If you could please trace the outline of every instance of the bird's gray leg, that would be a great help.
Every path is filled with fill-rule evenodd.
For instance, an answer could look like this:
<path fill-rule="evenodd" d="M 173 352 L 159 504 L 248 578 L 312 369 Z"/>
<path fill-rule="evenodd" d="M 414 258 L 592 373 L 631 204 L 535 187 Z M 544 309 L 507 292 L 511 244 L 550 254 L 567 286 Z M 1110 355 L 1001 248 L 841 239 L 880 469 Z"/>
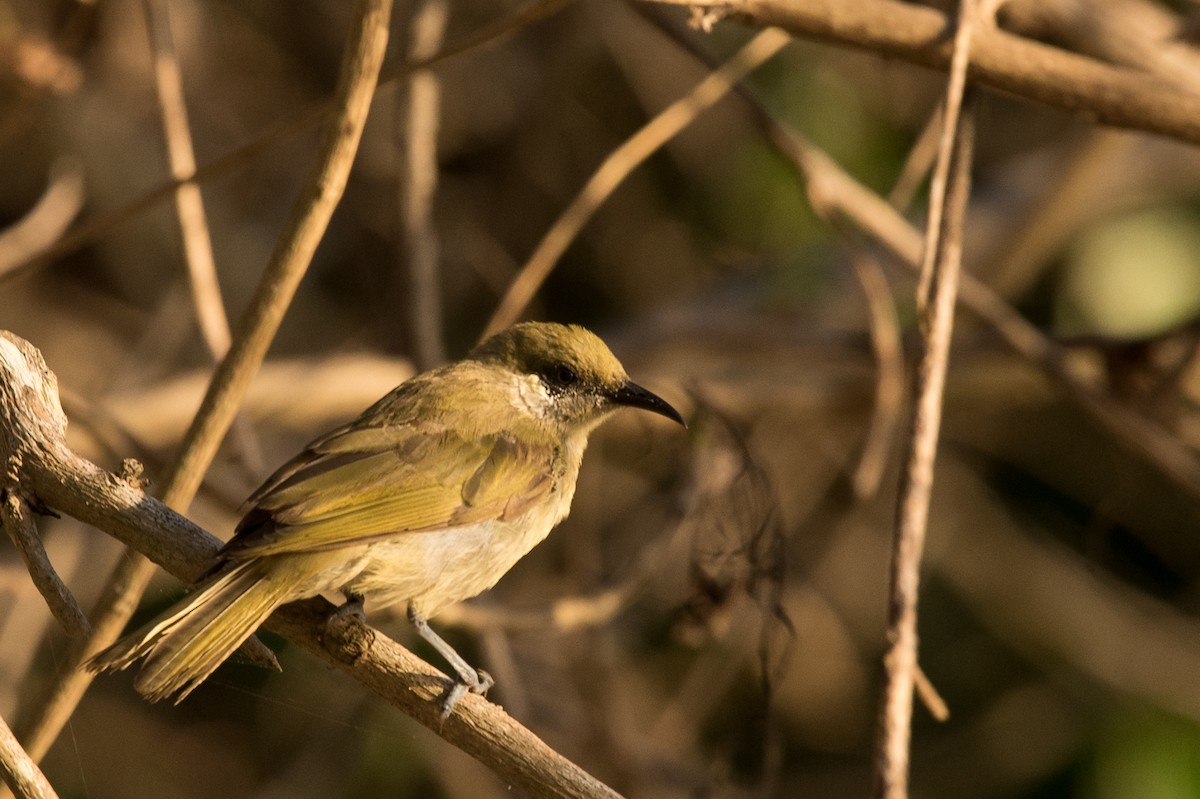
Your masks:
<path fill-rule="evenodd" d="M 343 594 L 347 600 L 335 610 L 334 615 L 342 617 L 351 616 L 357 617 L 359 621 L 365 622 L 364 595 L 344 589 Z"/>
<path fill-rule="evenodd" d="M 448 718 L 454 707 L 466 692 L 485 694 L 494 683 L 493 679 L 486 671 L 470 666 L 462 656 L 449 644 L 430 628 L 426 620 L 411 603 L 407 610 L 408 619 L 423 639 L 427 642 L 447 661 L 457 674 L 457 679 L 448 687 L 441 700 L 442 709 L 441 716 L 443 721 Z"/>

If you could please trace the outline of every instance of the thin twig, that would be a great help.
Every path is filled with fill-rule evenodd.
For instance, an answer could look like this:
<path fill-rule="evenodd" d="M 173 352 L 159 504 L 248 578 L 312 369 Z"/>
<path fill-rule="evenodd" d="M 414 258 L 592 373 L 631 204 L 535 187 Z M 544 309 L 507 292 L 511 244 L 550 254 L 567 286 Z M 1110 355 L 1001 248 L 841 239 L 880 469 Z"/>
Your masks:
<path fill-rule="evenodd" d="M 82 171 L 78 164 L 68 159 L 60 159 L 51 168 L 47 188 L 35 205 L 17 222 L 0 233 L 0 277 L 27 259 L 51 246 L 61 238 L 82 207 L 84 198 L 84 188 Z"/>
<path fill-rule="evenodd" d="M 73 595 L 54 569 L 43 546 L 32 516 L 32 510 L 26 500 L 15 491 L 8 491 L 3 497 L 0 514 L 4 529 L 20 554 L 36 587 L 46 601 L 53 616 L 73 640 L 84 640 L 91 632 L 91 626 L 85 614 Z"/>
<path fill-rule="evenodd" d="M 204 341 L 215 358 L 220 359 L 229 348 L 231 336 L 218 281 L 209 228 L 199 186 L 191 177 L 196 171 L 196 163 L 183 92 L 182 80 L 170 24 L 169 6 L 165 0 L 143 0 L 153 62 L 153 70 L 172 178 L 180 183 L 174 192 L 177 219 L 180 226 L 196 315 Z"/>
<path fill-rule="evenodd" d="M 339 112 L 326 128 L 317 162 L 294 205 L 292 215 L 279 240 L 227 356 L 218 367 L 167 480 L 163 501 L 168 507 L 187 509 L 235 414 L 250 381 L 267 350 L 344 189 L 370 105 L 387 42 L 392 0 L 361 0 L 342 63 L 337 94 Z M 117 566 L 93 614 L 94 635 L 73 654 L 67 669 L 59 678 L 26 739 L 30 754 L 39 759 L 67 721 L 93 677 L 81 664 L 114 641 L 132 615 L 155 569 L 152 561 L 132 550 Z"/>
<path fill-rule="evenodd" d="M 516 277 L 484 330 L 484 337 L 515 323 L 565 251 L 597 209 L 635 168 L 704 112 L 727 95 L 742 78 L 784 47 L 791 39 L 780 30 L 767 29 L 757 35 L 716 71 L 707 76 L 686 95 L 670 105 L 607 156 L 579 193 L 563 211 L 542 239 Z"/>
<path fill-rule="evenodd" d="M 418 370 L 425 370 L 441 364 L 445 359 L 442 324 L 440 280 L 438 267 L 439 247 L 432 217 L 432 206 L 438 178 L 437 140 L 440 114 L 440 80 L 431 70 L 425 69 L 413 73 L 409 81 L 408 101 L 403 120 L 404 135 L 403 148 L 405 169 L 401 178 L 401 206 L 410 280 L 410 313 L 413 331 L 413 356 Z M 435 54 L 441 45 L 449 11 L 448 0 L 424 0 L 413 13 L 410 61 L 418 62 Z"/>
<path fill-rule="evenodd" d="M 945 192 L 948 187 L 951 160 L 954 156 L 954 143 L 958 126 L 971 50 L 971 44 L 977 24 L 974 15 L 974 8 L 970 0 L 962 0 L 955 28 L 954 45 L 950 66 L 948 84 L 941 106 L 941 127 L 938 138 L 937 153 L 930 185 L 930 195 L 922 262 L 918 277 L 917 304 L 920 319 L 923 324 L 929 316 L 925 310 L 930 297 L 930 287 L 936 259 L 940 256 L 941 228 L 944 217 Z"/>
<path fill-rule="evenodd" d="M 942 116 L 943 106 L 941 102 L 927 120 L 908 153 L 897 178 L 887 196 L 887 201 L 901 211 L 907 209 L 914 199 L 926 176 L 936 161 L 940 140 L 940 134 L 943 127 Z"/>
<path fill-rule="evenodd" d="M 867 304 L 871 341 L 876 364 L 876 383 L 873 407 L 862 450 L 851 478 L 852 489 L 859 500 L 875 496 L 882 480 L 903 404 L 904 374 L 904 361 L 899 320 L 883 268 L 875 257 L 859 248 L 850 255 L 852 267 Z"/>
<path fill-rule="evenodd" d="M 914 680 L 916 693 L 935 721 L 944 722 L 950 718 L 950 710 L 947 704 L 918 663 L 914 672 Z"/>
<path fill-rule="evenodd" d="M 0 775 L 8 788 L 20 799 L 58 799 L 58 795 L 31 757 L 26 753 L 5 721 L 0 717 Z"/>
<path fill-rule="evenodd" d="M 917 609 L 921 563 L 931 495 L 945 381 L 961 266 L 963 226 L 968 202 L 974 137 L 974 118 L 969 109 L 956 121 L 953 109 L 959 105 L 965 82 L 965 58 L 956 60 L 961 70 L 958 80 L 953 75 L 948 86 L 945 118 L 955 132 L 952 141 L 942 140 L 951 150 L 938 156 L 947 160 L 944 209 L 931 208 L 929 226 L 939 231 L 935 238 L 926 238 L 925 264 L 931 264 L 927 299 L 922 315 L 921 346 L 914 389 L 914 410 L 897 505 L 889 589 L 887 636 L 884 657 L 884 681 L 875 764 L 875 795 L 884 799 L 904 799 L 908 794 L 909 751 L 913 695 L 917 662 Z M 964 0 L 960 6 L 959 25 L 969 30 L 956 36 L 957 45 L 970 47 L 970 28 L 975 22 L 973 1 Z"/>

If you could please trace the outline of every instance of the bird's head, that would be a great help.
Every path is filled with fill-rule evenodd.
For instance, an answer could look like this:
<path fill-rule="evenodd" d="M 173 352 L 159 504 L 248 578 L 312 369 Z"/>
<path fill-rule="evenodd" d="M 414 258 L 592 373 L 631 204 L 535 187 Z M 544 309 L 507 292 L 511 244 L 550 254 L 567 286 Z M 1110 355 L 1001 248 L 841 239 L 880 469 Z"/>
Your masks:
<path fill-rule="evenodd" d="M 589 429 L 610 412 L 624 406 L 649 410 L 684 425 L 681 415 L 664 400 L 630 380 L 624 368 L 600 338 L 581 326 L 531 322 L 516 325 L 496 334 L 475 348 L 469 358 L 514 372 L 534 389 L 523 399 L 533 412 L 572 428 Z"/>

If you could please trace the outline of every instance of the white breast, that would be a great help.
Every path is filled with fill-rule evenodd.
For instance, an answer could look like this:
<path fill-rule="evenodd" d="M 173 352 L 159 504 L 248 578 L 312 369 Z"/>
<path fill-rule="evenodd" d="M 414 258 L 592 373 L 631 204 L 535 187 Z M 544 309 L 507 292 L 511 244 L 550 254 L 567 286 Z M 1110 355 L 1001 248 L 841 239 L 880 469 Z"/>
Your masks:
<path fill-rule="evenodd" d="M 517 519 L 509 521 L 488 521 L 446 530 L 407 533 L 369 545 L 362 570 L 347 587 L 366 596 L 371 605 L 378 606 L 410 602 L 428 617 L 446 605 L 474 596 L 491 587 L 522 557 L 543 540 L 566 512 L 571 497 L 566 496 L 546 507 L 536 509 Z"/>

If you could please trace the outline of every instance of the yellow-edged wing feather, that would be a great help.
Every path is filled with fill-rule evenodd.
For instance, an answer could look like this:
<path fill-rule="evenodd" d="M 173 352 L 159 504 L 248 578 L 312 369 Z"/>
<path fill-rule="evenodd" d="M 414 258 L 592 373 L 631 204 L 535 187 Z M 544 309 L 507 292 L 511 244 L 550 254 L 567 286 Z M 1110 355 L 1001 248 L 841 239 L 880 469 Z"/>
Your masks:
<path fill-rule="evenodd" d="M 556 447 L 524 443 L 502 432 L 467 440 L 440 426 L 357 427 L 351 424 L 322 438 L 269 479 L 248 501 L 253 507 L 222 554 L 234 560 L 281 553 L 336 548 L 407 533 L 452 527 L 492 519 L 511 519 L 524 513 L 554 490 Z"/>

